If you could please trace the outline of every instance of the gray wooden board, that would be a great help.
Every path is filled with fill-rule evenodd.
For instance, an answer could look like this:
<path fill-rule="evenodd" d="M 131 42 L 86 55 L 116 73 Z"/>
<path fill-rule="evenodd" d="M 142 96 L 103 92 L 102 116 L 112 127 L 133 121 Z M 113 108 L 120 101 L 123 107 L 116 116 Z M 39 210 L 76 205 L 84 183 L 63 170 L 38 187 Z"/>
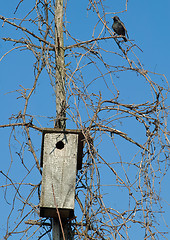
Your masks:
<path fill-rule="evenodd" d="M 52 207 L 56 213 L 56 208 L 54 200 L 54 195 L 55 197 L 57 206 L 59 209 L 70 210 L 74 210 L 75 192 L 75 188 L 77 165 L 78 138 L 78 134 L 64 133 L 45 133 L 44 137 L 43 156 L 43 163 L 42 186 L 41 190 L 40 211 L 40 215 L 48 217 L 48 210 L 43 213 L 43 208 L 51 209 Z M 55 144 L 61 140 L 64 144 L 64 149 L 57 149 Z M 53 195 L 52 184 L 54 189 L 54 193 Z M 54 213 L 50 216 L 53 217 Z M 69 214 L 67 212 L 66 216 Z"/>

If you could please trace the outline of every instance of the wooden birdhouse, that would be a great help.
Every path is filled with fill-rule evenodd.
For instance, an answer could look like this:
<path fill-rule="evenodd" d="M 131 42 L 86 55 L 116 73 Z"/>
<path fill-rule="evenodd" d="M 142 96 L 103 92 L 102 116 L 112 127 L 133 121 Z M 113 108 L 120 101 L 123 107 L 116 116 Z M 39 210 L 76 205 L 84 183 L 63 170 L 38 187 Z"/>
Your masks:
<path fill-rule="evenodd" d="M 41 161 L 41 167 L 43 167 L 42 180 L 41 194 L 40 205 L 40 217 L 47 217 L 58 218 L 57 210 L 58 208 L 61 218 L 64 219 L 73 216 L 74 212 L 75 190 L 76 176 L 77 170 L 81 169 L 82 165 L 83 139 L 82 131 L 76 130 L 65 130 L 65 131 L 53 129 L 44 129 L 42 135 Z"/>

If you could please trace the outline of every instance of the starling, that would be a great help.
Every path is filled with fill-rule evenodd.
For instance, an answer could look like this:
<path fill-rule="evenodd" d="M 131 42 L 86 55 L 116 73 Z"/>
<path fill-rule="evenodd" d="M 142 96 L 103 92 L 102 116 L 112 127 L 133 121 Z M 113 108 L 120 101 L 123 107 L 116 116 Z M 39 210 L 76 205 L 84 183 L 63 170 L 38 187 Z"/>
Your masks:
<path fill-rule="evenodd" d="M 114 21 L 112 27 L 115 33 L 118 33 L 116 34 L 124 36 L 123 38 L 126 43 L 128 36 L 127 31 L 123 23 L 119 18 L 118 16 L 114 16 L 113 19 Z M 126 34 L 127 38 L 125 36 Z"/>

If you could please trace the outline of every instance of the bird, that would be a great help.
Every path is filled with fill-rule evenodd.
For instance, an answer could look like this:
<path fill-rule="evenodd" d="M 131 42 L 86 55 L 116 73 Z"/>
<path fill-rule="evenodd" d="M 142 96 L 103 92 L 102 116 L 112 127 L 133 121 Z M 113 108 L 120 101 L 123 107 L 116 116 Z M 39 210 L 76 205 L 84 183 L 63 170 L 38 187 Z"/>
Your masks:
<path fill-rule="evenodd" d="M 114 22 L 113 23 L 112 27 L 115 33 L 119 35 L 120 35 L 124 36 L 122 38 L 124 39 L 125 43 L 129 37 L 127 33 L 127 31 L 124 24 L 119 18 L 118 16 L 113 16 L 115 17 L 112 17 Z M 127 39 L 126 37 L 127 35 Z"/>

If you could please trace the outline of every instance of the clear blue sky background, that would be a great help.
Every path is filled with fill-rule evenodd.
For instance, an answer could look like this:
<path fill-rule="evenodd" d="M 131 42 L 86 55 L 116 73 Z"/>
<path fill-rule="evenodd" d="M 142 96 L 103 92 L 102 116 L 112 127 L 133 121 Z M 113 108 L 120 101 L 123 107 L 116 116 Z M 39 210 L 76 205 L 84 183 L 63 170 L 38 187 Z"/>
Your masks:
<path fill-rule="evenodd" d="M 146 0 L 141 1 L 129 0 L 127 12 L 120 13 L 119 16 L 127 28 L 130 39 L 135 40 L 136 44 L 143 50 L 143 53 L 138 50 L 138 54 L 146 69 L 163 74 L 169 79 L 170 77 L 170 52 L 169 48 L 170 36 L 170 16 L 169 12 L 170 6 L 170 1 L 166 0 L 162 1 Z M 19 95 L 15 92 L 8 94 L 5 93 L 15 91 L 21 85 L 25 87 L 31 87 L 30 83 L 33 79 L 32 55 L 25 51 L 15 51 L 6 56 L 0 63 L 0 109 L 1 113 L 0 124 L 5 124 L 9 122 L 9 118 L 13 114 L 18 113 L 23 103 L 22 100 L 15 100 Z M 88 14 L 85 10 L 89 1 L 72 1 L 68 1 L 67 19 L 69 29 L 74 36 L 81 40 L 87 40 L 91 32 L 91 23 L 95 18 L 95 16 Z M 31 110 L 36 115 L 42 115 L 55 116 L 55 105 L 50 103 L 54 101 L 54 96 L 48 84 L 47 76 L 44 74 L 44 78 L 39 85 L 37 91 L 37 95 L 34 100 L 35 100 Z M 129 74 L 129 78 L 125 77 L 124 81 L 120 81 L 119 86 L 121 97 L 126 99 L 128 97 L 128 102 L 135 103 L 134 100 L 138 102 L 143 99 L 147 90 L 139 84 L 135 82 L 137 78 L 132 78 Z M 1 165 L 0 170 L 7 171 L 10 163 L 10 155 L 8 146 L 10 129 L 0 129 L 0 133 Z M 16 6 L 19 1 L 13 0 L 1 1 L 0 14 L 6 17 L 12 17 Z M 6 223 L 2 216 L 6 219 L 8 207 L 4 202 L 3 196 L 3 192 L 0 188 L 0 206 L 1 210 L 0 225 L 0 240 L 4 234 L 6 227 Z M 106 0 L 105 3 L 108 13 L 124 10 L 124 1 L 116 0 L 117 1 Z M 20 32 L 5 25 L 4 29 L 0 28 L 0 38 L 5 37 L 10 37 L 19 38 Z M 170 187 L 169 189 L 170 176 L 168 175 L 163 181 L 162 196 L 168 202 L 170 202 Z M 0 57 L 11 48 L 11 45 L 6 43 L 0 39 Z M 167 203 L 165 210 L 166 210 L 165 219 L 170 225 L 170 210 Z M 24 9 L 21 7 L 20 11 L 26 11 L 26 6 L 33 0 L 24 2 Z M 14 174 L 16 181 L 20 173 L 17 168 L 16 162 L 16 170 Z M 112 21 L 111 16 L 108 14 L 107 19 L 111 27 Z M 136 235 L 133 239 L 142 239 L 140 236 Z M 49 125 L 43 127 L 53 127 L 52 121 Z M 140 131 L 136 137 L 140 140 Z M 98 84 L 97 87 L 102 89 L 102 85 Z M 121 196 L 119 196 L 118 202 L 121 202 Z M 46 99 L 42 105 L 42 98 Z M 169 98 L 166 105 L 170 105 Z M 170 240 L 170 233 L 166 238 Z M 2 176 L 0 176 L 0 181 L 2 181 Z M 130 93 L 133 92 L 133 97 Z M 136 134 L 134 129 L 134 136 Z M 127 93 L 129 92 L 129 97 Z"/>

